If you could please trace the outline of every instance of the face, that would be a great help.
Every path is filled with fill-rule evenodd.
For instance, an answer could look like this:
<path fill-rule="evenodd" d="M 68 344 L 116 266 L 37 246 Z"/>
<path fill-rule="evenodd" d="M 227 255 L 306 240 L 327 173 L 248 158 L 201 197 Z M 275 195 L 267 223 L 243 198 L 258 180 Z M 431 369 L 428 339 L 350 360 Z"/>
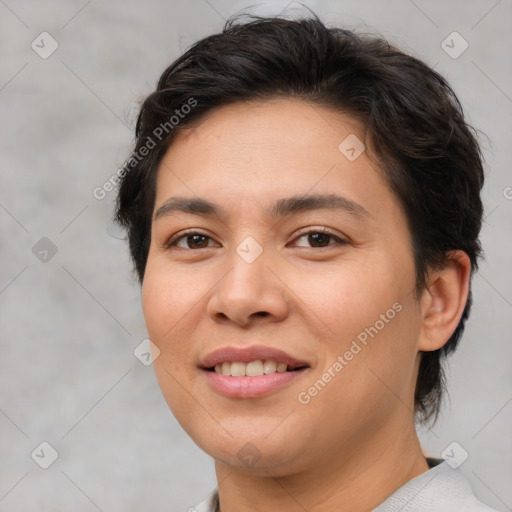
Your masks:
<path fill-rule="evenodd" d="M 161 350 L 153 365 L 167 403 L 183 428 L 204 451 L 228 466 L 282 475 L 305 468 L 331 464 L 355 455 L 360 447 L 387 443 L 404 424 L 410 425 L 418 360 L 419 315 L 413 292 L 415 277 L 411 239 L 405 215 L 367 148 L 358 156 L 357 138 L 362 139 L 361 127 L 354 119 L 326 108 L 291 99 L 278 99 L 261 103 L 245 102 L 213 109 L 197 126 L 178 133 L 159 168 L 149 254 L 143 284 L 143 309 L 150 339 Z"/>

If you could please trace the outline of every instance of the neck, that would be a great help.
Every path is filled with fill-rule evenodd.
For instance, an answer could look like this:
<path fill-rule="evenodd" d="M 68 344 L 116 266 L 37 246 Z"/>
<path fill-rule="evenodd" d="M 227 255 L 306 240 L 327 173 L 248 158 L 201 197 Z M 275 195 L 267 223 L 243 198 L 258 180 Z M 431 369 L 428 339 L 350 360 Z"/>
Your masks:
<path fill-rule="evenodd" d="M 286 510 L 290 512 L 325 512 L 334 510 L 356 512 L 369 512 L 405 483 L 428 470 L 428 465 L 421 449 L 413 422 L 408 425 L 390 425 L 369 437 L 361 438 L 357 445 L 348 447 L 344 445 L 337 450 L 332 450 L 303 470 L 286 476 L 274 476 L 275 466 L 261 471 L 256 475 L 246 470 L 239 470 L 216 460 L 215 466 L 218 483 L 219 481 L 220 512 L 262 512 L 270 510 Z"/>

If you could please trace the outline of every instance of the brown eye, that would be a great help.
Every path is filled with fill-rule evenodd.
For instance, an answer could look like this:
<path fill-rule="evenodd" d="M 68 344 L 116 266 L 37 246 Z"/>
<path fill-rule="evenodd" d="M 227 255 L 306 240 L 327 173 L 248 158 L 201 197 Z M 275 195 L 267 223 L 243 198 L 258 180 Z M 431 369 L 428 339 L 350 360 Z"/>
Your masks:
<path fill-rule="evenodd" d="M 331 245 L 342 244 L 346 244 L 347 242 L 334 234 L 326 230 L 320 230 L 310 230 L 301 234 L 296 240 L 306 239 L 308 245 L 296 244 L 300 247 L 320 248 L 327 247 Z"/>
<path fill-rule="evenodd" d="M 191 234 L 193 235 L 188 235 L 185 237 L 187 245 L 190 246 L 187 248 L 202 248 L 207 246 L 208 242 L 206 241 L 208 237 L 205 236 L 200 234 Z"/>
<path fill-rule="evenodd" d="M 329 241 L 333 238 L 329 235 L 324 234 L 326 233 L 310 233 L 308 236 L 308 240 L 310 244 L 314 247 L 324 247 L 328 245 L 329 245 Z"/>
<path fill-rule="evenodd" d="M 171 241 L 166 244 L 166 248 L 170 249 L 173 247 L 178 247 L 182 249 L 200 249 L 208 247 L 208 242 L 212 239 L 209 237 L 201 233 L 195 232 L 189 232 L 171 240 Z"/>

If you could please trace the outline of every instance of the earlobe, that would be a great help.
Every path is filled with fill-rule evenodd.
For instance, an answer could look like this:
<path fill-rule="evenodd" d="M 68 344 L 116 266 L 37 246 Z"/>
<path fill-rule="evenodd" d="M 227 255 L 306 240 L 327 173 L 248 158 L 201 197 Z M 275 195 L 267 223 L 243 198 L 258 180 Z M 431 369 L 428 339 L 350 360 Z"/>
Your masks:
<path fill-rule="evenodd" d="M 463 313 L 468 298 L 471 269 L 471 263 L 467 254 L 460 250 L 450 252 L 443 268 L 431 272 L 428 280 L 427 287 L 423 292 L 420 299 L 421 319 L 421 332 L 418 342 L 418 351 L 432 351 L 441 348 L 449 339 L 455 330 Z"/>

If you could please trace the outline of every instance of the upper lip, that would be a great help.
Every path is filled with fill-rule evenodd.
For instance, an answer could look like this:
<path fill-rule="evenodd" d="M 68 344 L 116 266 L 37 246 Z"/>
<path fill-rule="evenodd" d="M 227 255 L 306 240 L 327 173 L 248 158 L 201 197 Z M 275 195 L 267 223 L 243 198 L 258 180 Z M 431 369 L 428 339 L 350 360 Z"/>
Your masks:
<path fill-rule="evenodd" d="M 217 349 L 205 356 L 201 362 L 201 367 L 207 369 L 224 362 L 242 362 L 246 363 L 257 360 L 272 360 L 278 363 L 284 363 L 289 367 L 296 368 L 305 366 L 309 366 L 307 362 L 295 358 L 283 351 L 270 347 L 259 345 L 241 348 L 233 346 L 229 346 Z"/>

